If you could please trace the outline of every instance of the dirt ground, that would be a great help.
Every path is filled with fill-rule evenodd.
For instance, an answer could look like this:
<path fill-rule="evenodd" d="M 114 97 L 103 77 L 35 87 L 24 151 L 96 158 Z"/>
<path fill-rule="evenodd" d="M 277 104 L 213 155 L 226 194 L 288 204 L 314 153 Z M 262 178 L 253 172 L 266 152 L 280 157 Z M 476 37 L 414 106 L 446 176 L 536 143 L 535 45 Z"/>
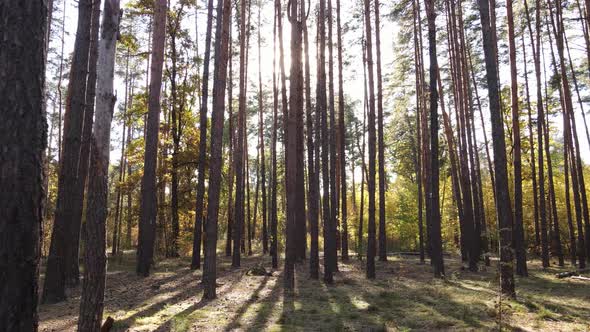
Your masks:
<path fill-rule="evenodd" d="M 127 253 L 121 258 L 110 258 L 108 269 L 104 319 L 108 316 L 115 318 L 114 331 L 362 331 L 498 330 L 501 325 L 504 330 L 529 331 L 590 331 L 590 282 L 567 278 L 558 280 L 553 274 L 572 268 L 541 270 L 537 261 L 529 262 L 530 277 L 517 279 L 517 300 L 498 299 L 498 279 L 494 268 L 489 267 L 476 274 L 463 270 L 458 259 L 445 257 L 446 278 L 442 280 L 433 279 L 430 264 L 419 264 L 417 258 L 409 256 L 393 256 L 386 262 L 377 262 L 377 279 L 369 282 L 364 276 L 363 265 L 356 258 L 347 263 L 340 263 L 334 285 L 326 286 L 322 282 L 308 279 L 307 261 L 298 265 L 296 275 L 296 292 L 294 297 L 283 295 L 281 271 L 273 271 L 272 276 L 252 276 L 247 272 L 259 263 L 270 269 L 270 258 L 261 256 L 243 257 L 241 269 L 231 269 L 231 259 L 222 258 L 218 270 L 218 298 L 212 301 L 202 301 L 201 272 L 189 270 L 189 259 L 167 259 L 158 262 L 151 276 L 143 278 L 134 275 L 134 253 Z M 40 306 L 40 331 L 75 331 L 80 297 L 80 286 L 69 291 L 68 301 L 57 304 Z"/>

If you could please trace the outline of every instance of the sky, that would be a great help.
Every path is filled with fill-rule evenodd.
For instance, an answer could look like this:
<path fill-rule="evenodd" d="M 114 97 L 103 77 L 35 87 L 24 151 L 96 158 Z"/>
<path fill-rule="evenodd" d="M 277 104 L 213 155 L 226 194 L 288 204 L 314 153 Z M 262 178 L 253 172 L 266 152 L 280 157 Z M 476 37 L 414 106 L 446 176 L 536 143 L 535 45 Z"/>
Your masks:
<path fill-rule="evenodd" d="M 345 61 L 350 64 L 344 69 L 344 92 L 358 106 L 355 111 L 358 117 L 362 118 L 363 83 L 362 62 L 362 49 L 359 41 L 361 29 L 344 31 L 343 40 L 343 54 Z M 262 13 L 262 49 L 261 56 L 263 84 L 268 89 L 272 83 L 273 35 L 272 25 L 273 15 L 273 3 L 267 0 Z M 384 1 L 381 22 L 381 43 L 383 70 L 386 80 L 395 63 L 394 52 L 395 43 L 399 27 L 384 15 L 390 10 L 390 3 Z M 66 53 L 72 52 L 73 48 L 77 21 L 77 1 L 71 0 L 66 0 L 66 14 L 65 18 L 66 30 L 65 47 Z M 257 82 L 258 77 L 258 63 L 257 32 L 253 31 L 250 42 L 249 81 Z M 343 0 L 341 10 L 343 17 L 341 21 L 362 27 L 362 22 L 358 20 L 363 16 L 357 16 L 356 23 L 353 13 L 358 12 L 359 8 L 354 0 Z M 581 145 L 581 155 L 586 163 L 590 162 L 590 149 L 584 133 L 584 129 L 577 102 L 574 100 L 576 109 L 579 140 Z M 316 72 L 315 45 L 316 33 L 315 28 L 314 7 L 310 15 L 309 30 L 312 83 Z M 204 44 L 206 19 L 205 0 L 197 0 L 200 7 L 197 18 L 199 34 L 198 38 L 201 55 L 204 49 Z M 111 158 L 119 158 L 120 154 L 121 124 L 113 123 Z M 570 42 L 574 59 L 580 59 L 583 55 L 583 45 L 579 44 L 579 39 L 572 38 Z M 285 53 L 289 55 L 290 31 L 289 24 L 285 18 L 283 30 Z M 195 19 L 194 10 L 190 13 L 184 22 L 191 35 L 195 35 Z M 509 83 L 508 64 L 504 62 L 500 69 L 500 77 L 503 85 Z M 124 86 L 121 77 L 115 76 L 115 83 L 116 95 L 123 96 Z M 551 121 L 562 137 L 562 121 L 559 116 Z M 258 27 L 257 7 L 252 4 L 252 25 Z M 488 136 L 491 140 L 489 124 L 489 113 L 485 107 L 484 114 Z M 384 108 L 390 112 L 396 100 L 387 100 Z M 531 73 L 529 77 L 532 88 L 534 83 L 534 78 L 532 74 L 532 63 L 528 66 Z M 483 136 L 480 127 L 477 131 L 478 141 L 483 143 Z M 437 19 L 438 26 L 444 24 L 444 15 L 439 15 Z M 251 137 L 254 144 L 250 144 L 251 154 L 255 155 L 255 138 Z M 290 57 L 285 56 L 285 69 L 289 71 Z M 439 56 L 440 65 L 444 67 L 446 59 Z M 125 8 L 129 0 L 121 0 L 121 7 Z M 234 67 L 236 81 L 238 67 L 237 58 Z M 336 22 L 334 18 L 334 42 L 336 42 Z M 502 17 L 504 9 L 500 8 L 498 12 L 498 17 Z M 480 94 L 484 99 L 486 94 L 480 86 Z M 59 40 L 53 40 L 53 47 L 58 47 Z M 518 67 L 522 73 L 523 68 L 521 60 Z M 428 57 L 425 55 L 425 66 L 428 67 Z M 336 65 L 336 48 L 334 48 L 334 60 Z M 337 68 L 335 68 L 335 78 L 337 78 Z M 56 1 L 60 7 L 63 2 Z M 498 20 L 499 25 L 505 22 Z M 500 44 L 508 42 L 500 40 Z M 518 50 L 518 57 L 522 56 Z M 527 129 L 523 128 L 523 135 Z M 519 40 L 516 45 L 521 45 Z M 587 110 L 589 105 L 584 105 Z M 413 76 L 409 80 L 413 82 Z M 172 4 L 177 1 L 171 0 Z"/>

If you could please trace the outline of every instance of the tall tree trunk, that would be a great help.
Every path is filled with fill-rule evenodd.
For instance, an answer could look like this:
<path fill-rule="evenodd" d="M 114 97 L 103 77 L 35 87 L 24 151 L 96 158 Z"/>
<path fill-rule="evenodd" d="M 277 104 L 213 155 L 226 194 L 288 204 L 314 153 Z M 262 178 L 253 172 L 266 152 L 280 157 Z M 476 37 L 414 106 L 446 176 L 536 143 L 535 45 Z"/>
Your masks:
<path fill-rule="evenodd" d="M 387 252 L 386 245 L 387 241 L 386 234 L 385 192 L 385 182 L 386 178 L 385 171 L 384 141 L 383 108 L 383 89 L 382 85 L 381 52 L 380 29 L 380 23 L 379 0 L 374 0 L 375 12 L 375 38 L 376 60 L 377 88 L 377 123 L 378 156 L 378 168 L 379 190 L 379 261 L 387 261 Z"/>
<path fill-rule="evenodd" d="M 235 208 L 234 212 L 235 214 L 233 232 L 233 244 L 232 267 L 240 267 L 240 261 L 241 257 L 240 252 L 244 222 L 244 151 L 246 99 L 246 43 L 247 25 L 246 16 L 248 0 L 241 0 L 240 11 L 240 37 L 239 94 L 239 105 L 237 127 L 238 125 L 235 155 L 236 185 Z"/>
<path fill-rule="evenodd" d="M 287 211 L 285 264 L 284 273 L 284 288 L 291 293 L 294 289 L 294 261 L 301 257 L 301 249 L 296 242 L 305 241 L 305 232 L 301 240 L 297 231 L 300 215 L 297 210 L 300 206 L 298 201 L 301 197 L 298 177 L 304 174 L 297 170 L 299 162 L 298 135 L 299 119 L 303 113 L 303 83 L 302 60 L 302 27 L 301 23 L 305 18 L 304 4 L 300 6 L 299 0 L 291 0 L 287 8 L 287 15 L 291 25 L 291 55 L 289 108 L 287 120 L 286 145 L 286 171 Z M 305 249 L 303 249 L 303 258 L 305 255 Z M 302 222 L 305 223 L 305 217 Z"/>
<path fill-rule="evenodd" d="M 153 26 L 152 43 L 153 47 L 150 74 L 150 84 L 148 102 L 148 114 L 145 146 L 144 171 L 141 187 L 141 211 L 139 225 L 139 232 L 137 252 L 137 262 L 136 273 L 141 276 L 148 276 L 153 260 L 153 256 L 156 226 L 157 206 L 156 173 L 160 110 L 160 96 L 162 80 L 162 71 L 166 32 L 166 17 L 167 5 L 166 0 L 158 0 L 155 4 L 155 10 Z"/>
<path fill-rule="evenodd" d="M 375 104 L 374 85 L 373 66 L 372 43 L 372 33 L 370 11 L 370 0 L 364 0 L 365 31 L 368 72 L 368 90 L 369 94 L 368 113 L 368 139 L 369 155 L 368 186 L 369 203 L 368 210 L 368 239 L 367 256 L 366 277 L 369 279 L 375 279 L 376 232 L 375 221 L 375 172 L 376 147 L 375 118 Z"/>
<path fill-rule="evenodd" d="M 513 13 L 512 4 L 512 0 L 507 0 L 508 39 L 509 45 L 510 70 L 511 78 L 511 109 L 512 113 L 513 157 L 514 187 L 514 201 L 513 238 L 513 247 L 515 251 L 516 265 L 516 274 L 520 276 L 528 276 L 526 257 L 526 250 L 523 223 L 523 203 L 522 180 L 521 139 L 520 130 L 519 105 L 516 50 Z"/>
<path fill-rule="evenodd" d="M 54 303 L 66 300 L 65 290 L 67 271 L 71 268 L 70 260 L 74 242 L 70 237 L 75 217 L 77 188 L 81 142 L 84 120 L 87 77 L 91 30 L 92 0 L 79 1 L 78 8 L 78 23 L 70 73 L 66 103 L 66 112 L 64 120 L 64 131 L 62 156 L 60 161 L 57 200 L 50 249 L 48 258 L 42 299 L 43 303 Z"/>
<path fill-rule="evenodd" d="M 125 70 L 125 76 L 124 80 L 125 84 L 124 102 L 123 109 L 123 122 L 122 120 L 123 127 L 122 132 L 121 155 L 119 163 L 119 177 L 117 186 L 115 216 L 113 230 L 112 246 L 111 255 L 117 255 L 120 250 L 118 246 L 119 238 L 121 235 L 119 231 L 122 217 L 122 203 L 123 199 L 122 194 L 122 184 L 125 174 L 125 165 L 126 163 L 125 150 L 127 146 L 125 137 L 126 135 L 126 128 L 131 125 L 127 119 L 128 100 L 130 87 L 129 76 L 129 70 L 130 48 L 127 47 Z"/>
<path fill-rule="evenodd" d="M 184 8 L 182 4 L 175 10 L 174 15 L 168 23 L 169 24 L 170 56 L 171 68 L 169 72 L 171 88 L 171 105 L 170 110 L 171 116 L 172 150 L 171 188 L 170 193 L 171 231 L 170 248 L 169 257 L 179 257 L 179 240 L 180 232 L 178 187 L 179 183 L 179 164 L 178 155 L 180 152 L 180 145 L 183 129 L 183 122 L 184 96 L 179 96 L 178 75 L 178 62 L 179 58 L 177 42 Z"/>
<path fill-rule="evenodd" d="M 337 260 L 337 231 L 339 224 L 339 217 L 338 190 L 336 180 L 337 157 L 336 138 L 336 130 L 337 128 L 335 114 L 334 69 L 333 44 L 333 23 L 332 0 L 327 0 L 327 16 L 328 30 L 327 34 L 328 40 L 328 115 L 327 123 L 328 131 L 328 142 L 325 143 L 329 149 L 329 177 L 330 197 L 329 195 L 331 216 L 330 221 L 327 225 L 328 227 L 328 236 L 327 245 L 324 250 L 326 257 L 334 272 L 338 271 Z"/>
<path fill-rule="evenodd" d="M 540 0 L 535 0 L 535 35 L 533 38 L 533 33 L 530 16 L 528 9 L 527 0 L 524 1 L 525 7 L 526 19 L 530 37 L 535 67 L 535 74 L 537 85 L 536 89 L 537 95 L 537 128 L 538 170 L 539 200 L 541 252 L 542 264 L 544 268 L 549 267 L 549 254 L 547 234 L 547 220 L 545 198 L 545 185 L 543 147 L 543 131 L 545 118 L 541 85 L 541 70 L 540 59 L 541 45 L 540 41 L 541 35 Z"/>
<path fill-rule="evenodd" d="M 38 276 L 44 189 L 43 184 L 43 156 L 47 143 L 47 132 L 44 108 L 46 36 L 47 22 L 47 8 L 45 3 L 40 1 L 24 1 L 16 5 L 3 4 L 0 13 L 0 68 L 3 78 L 0 83 L 2 118 L 0 122 L 0 188 L 0 230 L 0 255 L 2 259 L 2 272 L 0 278 L 0 326 L 7 331 L 36 331 L 38 327 Z"/>
<path fill-rule="evenodd" d="M 260 156 L 260 162 L 261 186 L 262 224 L 262 240 L 263 254 L 268 253 L 268 247 L 267 202 L 267 193 L 266 170 L 265 147 L 265 142 L 263 133 L 264 127 L 264 110 L 263 97 L 262 78 L 261 69 L 262 65 L 261 60 L 262 56 L 261 41 L 261 11 L 262 3 L 259 1 L 258 16 L 258 59 L 259 71 L 258 76 L 259 82 L 259 134 Z"/>
<path fill-rule="evenodd" d="M 435 21 L 436 15 L 433 0 L 426 0 L 426 10 L 428 22 L 429 55 L 430 65 L 429 73 L 430 79 L 429 87 L 430 93 L 430 155 L 429 159 L 430 165 L 427 182 L 427 196 L 431 202 L 427 206 L 427 218 L 430 224 L 430 235 L 431 258 L 434 269 L 434 276 L 440 279 L 444 274 L 444 267 L 442 247 L 439 194 L 438 135 L 439 124 L 438 121 L 438 99 L 437 82 L 438 68 L 436 48 L 436 30 Z"/>
<path fill-rule="evenodd" d="M 533 192 L 534 223 L 535 235 L 535 247 L 540 245 L 539 216 L 537 175 L 536 168 L 535 150 L 533 129 L 532 112 L 532 108 L 530 100 L 530 93 L 529 89 L 528 76 L 526 50 L 524 42 L 524 33 L 522 36 L 522 46 L 524 63 L 524 72 L 525 84 L 526 100 L 528 119 L 528 123 L 529 141 L 531 157 L 530 161 Z"/>
<path fill-rule="evenodd" d="M 302 22 L 304 46 L 305 66 L 305 104 L 306 118 L 307 140 L 308 183 L 309 191 L 307 198 L 308 208 L 308 216 L 310 232 L 310 260 L 309 264 L 310 276 L 313 279 L 319 279 L 319 203 L 319 189 L 318 174 L 315 167 L 315 157 L 314 136 L 319 129 L 318 123 L 314 128 L 314 120 L 312 117 L 311 81 L 308 32 L 307 25 L 307 21 Z M 320 144 L 316 140 L 315 144 Z"/>
<path fill-rule="evenodd" d="M 205 243 L 203 277 L 203 283 L 204 289 L 203 298 L 210 300 L 216 297 L 216 261 L 218 218 L 221 178 L 221 172 L 223 164 L 222 157 L 222 146 L 224 119 L 225 95 L 228 55 L 229 51 L 228 38 L 230 26 L 231 0 L 217 0 L 217 22 L 215 38 L 215 58 L 214 81 L 212 97 L 211 153 L 210 158 L 207 216 L 205 224 Z"/>
<path fill-rule="evenodd" d="M 201 245 L 203 225 L 204 196 L 205 192 L 205 173 L 207 146 L 206 142 L 207 136 L 207 120 L 209 85 L 209 70 L 211 54 L 211 45 L 213 17 L 213 0 L 208 0 L 206 36 L 205 39 L 205 49 L 203 67 L 202 85 L 201 90 L 202 91 L 200 113 L 199 118 L 200 122 L 199 157 L 196 204 L 195 219 L 193 234 L 193 251 L 191 263 L 191 269 L 200 269 L 201 261 Z"/>
<path fill-rule="evenodd" d="M 341 240 L 341 250 L 342 260 L 346 262 L 349 258 L 348 249 L 348 224 L 347 217 L 348 213 L 347 208 L 347 194 L 346 171 L 346 158 L 345 154 L 346 144 L 345 111 L 343 72 L 342 35 L 341 19 L 340 0 L 336 0 L 337 22 L 338 60 L 338 93 L 339 123 L 339 134 L 340 144 L 339 158 L 341 174 L 340 176 L 341 182 L 340 196 L 341 202 L 341 221 L 342 225 Z"/>
<path fill-rule="evenodd" d="M 361 154 L 361 187 L 360 185 L 361 196 L 358 231 L 357 244 L 358 257 L 362 262 L 363 240 L 364 234 L 363 230 L 364 218 L 364 205 L 365 197 L 364 193 L 365 181 L 367 175 L 365 159 L 366 141 L 366 123 L 369 104 L 368 105 L 367 74 L 366 47 L 365 38 L 363 33 L 362 41 L 363 53 L 363 88 L 364 92 L 363 109 L 362 138 L 362 147 L 358 146 L 359 151 Z M 363 23 L 363 29 L 364 27 L 364 21 Z"/>
<path fill-rule="evenodd" d="M 278 94 L 276 54 L 277 52 L 277 41 L 278 21 L 280 13 L 280 4 L 279 0 L 275 0 L 274 5 L 273 43 L 273 119 L 271 143 L 271 178 L 270 219 L 270 223 L 271 233 L 270 254 L 272 257 L 272 269 L 278 269 L 278 247 L 277 230 L 278 226 L 277 213 L 277 187 L 278 183 L 277 178 L 277 149 L 278 111 Z"/>
<path fill-rule="evenodd" d="M 81 142 L 80 159 L 78 169 L 77 189 L 74 217 L 70 230 L 70 234 L 72 241 L 70 255 L 66 260 L 69 262 L 66 268 L 66 284 L 74 286 L 79 285 L 79 259 L 80 239 L 84 201 L 84 196 L 86 185 L 89 166 L 89 158 L 91 147 L 91 140 L 94 112 L 96 89 L 98 46 L 100 11 L 101 1 L 95 0 L 93 6 L 91 20 L 91 37 L 89 53 L 88 72 L 86 90 L 84 113 L 84 121 Z"/>
<path fill-rule="evenodd" d="M 120 17 L 119 8 L 119 0 L 105 0 L 101 37 L 99 51 L 97 82 L 96 120 L 94 124 L 92 137 L 91 160 L 88 189 L 88 204 L 84 236 L 86 248 L 84 255 L 85 268 L 80 305 L 80 313 L 78 321 L 78 331 L 97 331 L 101 328 L 104 303 L 104 295 L 106 275 L 106 221 L 108 213 L 108 178 L 110 143 L 110 130 L 113 111 L 116 99 L 113 92 L 113 87 L 116 45 Z"/>
<path fill-rule="evenodd" d="M 229 49 L 228 72 L 228 82 L 227 86 L 228 100 L 227 98 L 229 114 L 228 124 L 229 136 L 229 177 L 228 181 L 227 224 L 226 234 L 225 257 L 231 257 L 232 253 L 232 231 L 234 220 L 233 189 L 235 177 L 235 153 L 234 149 L 235 143 L 235 117 L 233 111 L 233 59 L 232 55 L 233 51 L 232 34 L 232 28 L 229 29 L 228 44 Z M 231 14 L 230 17 L 230 21 L 229 25 L 231 28 Z"/>
<path fill-rule="evenodd" d="M 329 158 L 329 152 L 328 145 L 329 135 L 327 123 L 327 114 L 328 110 L 326 90 L 325 51 L 326 38 L 325 19 L 317 19 L 318 27 L 317 31 L 319 40 L 318 47 L 318 67 L 316 95 L 316 100 L 317 106 L 316 111 L 319 116 L 320 126 L 321 140 L 316 140 L 319 147 L 319 142 L 322 141 L 321 152 L 322 193 L 321 198 L 322 209 L 321 214 L 323 222 L 324 250 L 324 282 L 328 284 L 333 283 L 333 278 L 334 270 L 327 253 L 331 244 L 330 243 L 331 238 L 330 233 L 331 213 L 330 208 L 330 191 Z M 326 14 L 326 5 L 324 0 L 320 0 L 318 18 L 324 18 Z"/>
<path fill-rule="evenodd" d="M 502 293 L 511 297 L 515 297 L 513 269 L 513 257 L 511 245 L 512 239 L 512 214 L 508 189 L 508 180 L 505 139 L 500 104 L 500 98 L 498 84 L 498 74 L 495 48 L 496 32 L 492 27 L 490 20 L 490 12 L 495 10 L 490 4 L 489 0 L 478 0 L 482 29 L 484 52 L 486 68 L 491 118 L 493 140 L 494 162 L 494 168 L 496 176 L 495 187 L 497 198 L 496 204 L 500 247 L 500 280 Z"/>

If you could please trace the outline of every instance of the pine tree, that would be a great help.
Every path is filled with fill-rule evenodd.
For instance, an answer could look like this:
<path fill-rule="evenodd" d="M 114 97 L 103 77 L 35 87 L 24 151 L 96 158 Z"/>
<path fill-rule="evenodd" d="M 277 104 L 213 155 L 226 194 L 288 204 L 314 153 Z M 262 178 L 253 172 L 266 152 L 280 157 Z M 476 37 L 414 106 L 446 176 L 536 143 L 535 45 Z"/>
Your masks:
<path fill-rule="evenodd" d="M 2 301 L 0 308 L 0 326 L 8 331 L 36 331 L 38 327 L 37 305 L 38 301 L 38 274 L 40 250 L 40 235 L 42 221 L 43 181 L 43 153 L 47 144 L 47 134 L 45 113 L 43 107 L 45 80 L 45 63 L 47 20 L 47 8 L 45 3 L 40 1 L 24 1 L 16 5 L 3 4 L 0 13 L 0 68 L 3 78 L 0 82 L 0 95 L 4 96 L 0 102 L 3 121 L 0 122 L 0 148 L 3 152 L 0 156 L 0 226 L 0 254 L 3 258 L 0 282 L 0 297 Z"/>

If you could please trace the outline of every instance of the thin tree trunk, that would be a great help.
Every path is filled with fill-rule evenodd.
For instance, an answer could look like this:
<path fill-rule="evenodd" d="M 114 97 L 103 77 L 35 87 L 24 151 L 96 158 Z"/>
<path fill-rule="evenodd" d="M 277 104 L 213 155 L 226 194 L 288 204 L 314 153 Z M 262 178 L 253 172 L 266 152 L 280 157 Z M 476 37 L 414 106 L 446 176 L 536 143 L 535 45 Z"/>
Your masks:
<path fill-rule="evenodd" d="M 378 168 L 379 190 L 379 247 L 379 261 L 387 261 L 387 252 L 386 245 L 387 241 L 386 234 L 385 190 L 385 179 L 386 181 L 385 170 L 384 142 L 383 107 L 383 90 L 382 83 L 381 54 L 380 25 L 379 0 L 374 0 L 375 12 L 375 38 L 376 60 L 377 88 L 377 123 L 378 156 Z"/>
<path fill-rule="evenodd" d="M 515 251 L 516 265 L 516 274 L 520 276 L 528 276 L 526 257 L 526 252 L 523 223 L 523 205 L 522 178 L 521 138 L 520 131 L 519 105 L 516 50 L 513 13 L 512 4 L 512 0 L 507 0 L 508 39 L 509 45 L 510 70 L 511 78 L 511 96 L 512 126 L 513 144 L 512 148 L 513 158 L 514 186 L 514 194 L 513 247 Z"/>
<path fill-rule="evenodd" d="M 337 232 L 339 224 L 339 216 L 338 191 L 336 179 L 337 158 L 336 135 L 337 126 L 335 115 L 334 69 L 333 42 L 333 25 L 332 0 L 327 0 L 327 16 L 328 30 L 327 34 L 328 52 L 328 117 L 326 125 L 328 132 L 328 142 L 325 143 L 329 149 L 329 175 L 330 197 L 329 195 L 331 216 L 330 221 L 327 225 L 328 227 L 328 239 L 324 250 L 326 257 L 334 272 L 338 272 L 337 259 Z"/>
<path fill-rule="evenodd" d="M 264 113 L 263 94 L 262 81 L 261 66 L 262 68 L 261 60 L 262 56 L 261 47 L 261 12 L 262 2 L 259 2 L 258 15 L 258 59 L 259 71 L 258 75 L 259 81 L 259 127 L 260 161 L 261 186 L 262 222 L 262 240 L 263 254 L 267 254 L 268 250 L 267 201 L 266 165 L 265 152 L 265 142 L 263 133 L 264 125 Z"/>
<path fill-rule="evenodd" d="M 314 128 L 314 120 L 312 116 L 311 85 L 311 77 L 309 61 L 309 43 L 308 36 L 307 21 L 302 23 L 304 44 L 305 68 L 305 108 L 306 112 L 307 144 L 308 180 L 309 192 L 307 197 L 308 207 L 308 216 L 310 232 L 310 277 L 313 279 L 319 279 L 319 222 L 318 218 L 319 214 L 319 187 L 318 178 L 319 174 L 316 172 L 315 161 L 316 155 L 314 155 L 315 150 L 314 143 L 314 136 L 319 129 L 318 123 Z M 316 140 L 315 144 L 320 144 Z"/>
<path fill-rule="evenodd" d="M 522 46 L 524 63 L 525 92 L 526 90 L 526 100 L 528 119 L 529 142 L 531 157 L 530 163 L 531 167 L 531 173 L 533 192 L 534 221 L 535 237 L 535 247 L 540 245 L 539 217 L 537 176 L 536 167 L 535 150 L 533 129 L 532 110 L 530 99 L 527 64 L 526 50 L 524 42 L 524 33 L 522 36 Z"/>
<path fill-rule="evenodd" d="M 540 41 L 541 35 L 540 6 L 539 0 L 535 1 L 535 15 L 536 33 L 534 38 L 533 33 L 530 16 L 528 9 L 527 0 L 524 1 L 528 28 L 531 41 L 536 40 L 531 44 L 535 66 L 535 73 L 537 85 L 537 130 L 538 168 L 539 202 L 541 242 L 541 252 L 542 264 L 544 268 L 549 267 L 549 260 L 547 232 L 547 220 L 545 200 L 545 185 L 543 147 L 543 131 L 545 118 L 541 85 L 541 70 L 540 59 L 541 45 Z"/>
<path fill-rule="evenodd" d="M 370 0 L 364 0 L 365 31 L 368 72 L 368 89 L 369 93 L 368 114 L 368 137 L 369 157 L 368 186 L 369 202 L 368 211 L 369 215 L 368 220 L 368 239 L 366 277 L 373 280 L 375 277 L 376 234 L 375 223 L 375 172 L 376 147 L 375 118 L 375 102 L 374 87 L 373 66 L 372 43 L 372 33 L 370 13 Z"/>
<path fill-rule="evenodd" d="M 272 257 L 272 269 L 278 269 L 278 247 L 277 230 L 278 226 L 277 213 L 277 187 L 278 183 L 277 178 L 277 150 L 278 110 L 278 92 L 277 75 L 276 70 L 277 66 L 276 61 L 277 45 L 278 18 L 280 11 L 280 2 L 275 0 L 274 5 L 273 43 L 273 119 L 271 143 L 271 177 L 270 222 L 271 233 L 270 254 Z"/>
<path fill-rule="evenodd" d="M 244 225 L 244 148 L 245 126 L 246 98 L 246 43 L 247 25 L 246 16 L 248 0 L 242 0 L 240 7 L 240 63 L 239 86 L 239 97 L 237 141 L 235 153 L 236 186 L 235 209 L 235 224 L 233 228 L 233 244 L 232 267 L 240 267 L 240 261 L 241 257 L 240 252 L 242 236 Z"/>
<path fill-rule="evenodd" d="M 200 269 L 201 261 L 201 245 L 203 225 L 204 196 L 205 192 L 205 170 L 207 146 L 206 144 L 207 134 L 207 115 L 209 88 L 209 70 L 211 54 L 211 45 L 213 18 L 213 0 L 208 0 L 206 36 L 205 39 L 205 48 L 201 91 L 202 91 L 200 112 L 199 153 L 199 158 L 196 203 L 195 220 L 193 232 L 193 251 L 191 263 L 191 269 Z"/>
<path fill-rule="evenodd" d="M 232 55 L 233 51 L 232 34 L 232 30 L 230 27 L 229 32 L 229 45 L 228 76 L 229 81 L 227 85 L 229 117 L 228 121 L 229 129 L 229 177 L 228 181 L 227 224 L 226 234 L 225 257 L 231 257 L 232 253 L 232 230 L 234 221 L 233 220 L 234 214 L 233 209 L 234 205 L 233 200 L 233 189 L 235 177 L 235 153 L 234 149 L 235 143 L 235 129 L 234 131 L 235 123 L 234 124 L 235 117 L 233 111 L 233 59 Z M 230 21 L 229 25 L 231 28 L 231 14 L 230 17 Z"/>

